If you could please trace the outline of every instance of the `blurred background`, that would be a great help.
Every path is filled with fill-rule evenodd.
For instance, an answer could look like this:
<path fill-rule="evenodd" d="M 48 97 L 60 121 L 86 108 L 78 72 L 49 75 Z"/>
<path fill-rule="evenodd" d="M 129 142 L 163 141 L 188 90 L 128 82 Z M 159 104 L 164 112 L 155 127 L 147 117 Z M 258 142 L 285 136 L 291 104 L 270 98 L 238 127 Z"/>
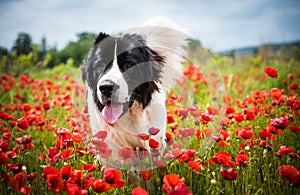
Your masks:
<path fill-rule="evenodd" d="M 42 1 L 30 0 L 0 0 L 0 46 L 1 68 L 2 72 L 9 69 L 9 64 L 22 55 L 32 54 L 30 58 L 25 56 L 22 62 L 28 60 L 35 66 L 51 68 L 61 63 L 66 63 L 70 58 L 75 66 L 79 66 L 92 44 L 94 38 L 99 32 L 114 33 L 139 26 L 151 17 L 162 16 L 169 18 L 174 22 L 186 28 L 191 39 L 188 50 L 188 59 L 205 59 L 209 55 L 228 56 L 232 58 L 245 55 L 256 56 L 272 55 L 284 48 L 285 57 L 291 55 L 298 57 L 300 45 L 300 27 L 299 23 L 300 13 L 300 0 L 262 0 L 242 1 L 230 0 L 226 1 L 216 0 L 209 1 L 189 0 L 182 1 L 176 0 L 153 1 L 135 0 L 131 1 L 119 0 L 110 1 L 98 0 L 85 1 L 81 0 L 46 0 Z"/>

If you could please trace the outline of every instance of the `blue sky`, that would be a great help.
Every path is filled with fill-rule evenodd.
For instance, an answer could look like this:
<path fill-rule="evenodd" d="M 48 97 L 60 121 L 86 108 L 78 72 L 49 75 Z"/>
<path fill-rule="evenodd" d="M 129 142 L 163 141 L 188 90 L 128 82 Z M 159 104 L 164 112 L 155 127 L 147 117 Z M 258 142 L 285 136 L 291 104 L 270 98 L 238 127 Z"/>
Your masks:
<path fill-rule="evenodd" d="M 41 1 L 37 0 L 0 0 L 0 45 L 11 48 L 19 32 L 28 32 L 32 37 L 34 42 L 40 42 L 43 36 L 46 36 L 48 46 L 55 46 L 60 49 L 64 47 L 69 41 L 76 40 L 76 33 L 85 31 L 94 32 L 105 31 L 103 32 L 114 33 L 136 27 L 140 25 L 146 20 L 154 16 L 164 16 L 169 18 L 180 25 L 187 28 L 191 37 L 199 39 L 205 47 L 209 48 L 214 51 L 220 51 L 240 47 L 256 45 L 262 43 L 291 41 L 300 39 L 300 0 L 250 0 L 246 1 L 230 0 L 128 0 L 45 0 Z"/>

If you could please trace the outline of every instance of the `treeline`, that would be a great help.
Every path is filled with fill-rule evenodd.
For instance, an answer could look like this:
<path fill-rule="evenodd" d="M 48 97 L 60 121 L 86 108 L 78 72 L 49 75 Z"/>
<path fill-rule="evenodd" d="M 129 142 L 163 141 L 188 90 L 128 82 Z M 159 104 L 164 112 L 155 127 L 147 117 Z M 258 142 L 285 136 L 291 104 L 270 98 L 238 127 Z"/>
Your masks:
<path fill-rule="evenodd" d="M 15 75 L 19 75 L 21 73 L 29 73 L 33 69 L 39 69 L 52 68 L 55 66 L 65 63 L 71 59 L 74 66 L 79 67 L 81 63 L 85 56 L 88 52 L 91 47 L 96 36 L 96 34 L 87 32 L 77 33 L 77 40 L 68 43 L 63 49 L 59 50 L 54 47 L 52 48 L 47 46 L 47 41 L 43 37 L 40 43 L 33 43 L 31 36 L 27 33 L 19 33 L 11 49 L 0 46 L 0 72 L 9 72 Z"/>
<path fill-rule="evenodd" d="M 47 40 L 44 38 L 38 43 L 33 43 L 31 36 L 27 33 L 19 33 L 16 39 L 13 44 L 12 48 L 8 49 L 0 46 L 0 72 L 10 72 L 16 76 L 20 74 L 26 74 L 31 72 L 29 71 L 44 69 L 48 68 L 52 68 L 56 66 L 72 62 L 72 66 L 79 67 L 89 50 L 92 46 L 95 38 L 98 35 L 95 33 L 83 32 L 77 34 L 77 39 L 68 43 L 62 50 L 58 50 L 54 47 L 50 48 L 47 44 Z M 195 39 L 189 39 L 189 44 L 187 49 L 187 53 L 186 60 L 197 59 L 204 60 L 211 57 L 211 52 L 203 48 L 201 42 Z"/>

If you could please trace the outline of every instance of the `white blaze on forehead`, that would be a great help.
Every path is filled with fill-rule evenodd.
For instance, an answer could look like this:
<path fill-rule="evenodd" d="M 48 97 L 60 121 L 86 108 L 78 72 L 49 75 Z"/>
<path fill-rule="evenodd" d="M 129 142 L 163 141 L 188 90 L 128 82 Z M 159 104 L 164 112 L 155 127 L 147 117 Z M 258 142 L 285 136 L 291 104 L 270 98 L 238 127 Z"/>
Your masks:
<path fill-rule="evenodd" d="M 109 80 L 113 82 L 119 86 L 119 87 L 115 93 L 114 95 L 114 99 L 115 99 L 120 103 L 124 103 L 127 101 L 128 97 L 128 86 L 119 68 L 117 61 L 117 40 L 115 40 L 114 58 L 113 61 L 112 67 L 101 77 L 98 83 L 98 89 L 102 81 L 107 80 Z M 101 97 L 101 92 L 98 90 L 98 97 Z"/>

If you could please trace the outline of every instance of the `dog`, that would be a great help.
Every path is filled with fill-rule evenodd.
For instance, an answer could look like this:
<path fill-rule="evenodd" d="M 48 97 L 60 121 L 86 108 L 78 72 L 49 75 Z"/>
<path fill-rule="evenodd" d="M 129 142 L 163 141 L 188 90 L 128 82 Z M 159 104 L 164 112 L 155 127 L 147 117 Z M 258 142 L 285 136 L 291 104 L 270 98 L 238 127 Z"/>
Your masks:
<path fill-rule="evenodd" d="M 155 149 L 162 155 L 166 145 L 166 130 L 167 116 L 165 104 L 166 96 L 166 92 L 174 85 L 176 78 L 181 77 L 183 56 L 185 55 L 185 49 L 187 42 L 187 38 L 186 34 L 179 30 L 177 25 L 165 19 L 158 19 L 156 18 L 146 23 L 144 26 L 126 31 L 114 36 L 101 32 L 95 40 L 92 48 L 83 62 L 81 66 L 82 78 L 87 84 L 87 89 L 86 98 L 91 127 L 94 135 L 100 130 L 108 132 L 105 141 L 108 148 L 112 150 L 111 160 L 106 160 L 106 164 L 113 167 L 121 166 L 117 160 L 120 150 L 125 148 L 136 149 L 136 148 L 148 151 L 154 150 L 148 140 L 141 140 L 139 135 L 145 134 L 149 135 L 149 129 L 154 128 L 159 130 L 157 134 L 150 137 L 159 146 Z M 143 164 L 140 169 L 145 169 L 145 165 Z M 136 164 L 135 169 L 139 169 Z"/>

